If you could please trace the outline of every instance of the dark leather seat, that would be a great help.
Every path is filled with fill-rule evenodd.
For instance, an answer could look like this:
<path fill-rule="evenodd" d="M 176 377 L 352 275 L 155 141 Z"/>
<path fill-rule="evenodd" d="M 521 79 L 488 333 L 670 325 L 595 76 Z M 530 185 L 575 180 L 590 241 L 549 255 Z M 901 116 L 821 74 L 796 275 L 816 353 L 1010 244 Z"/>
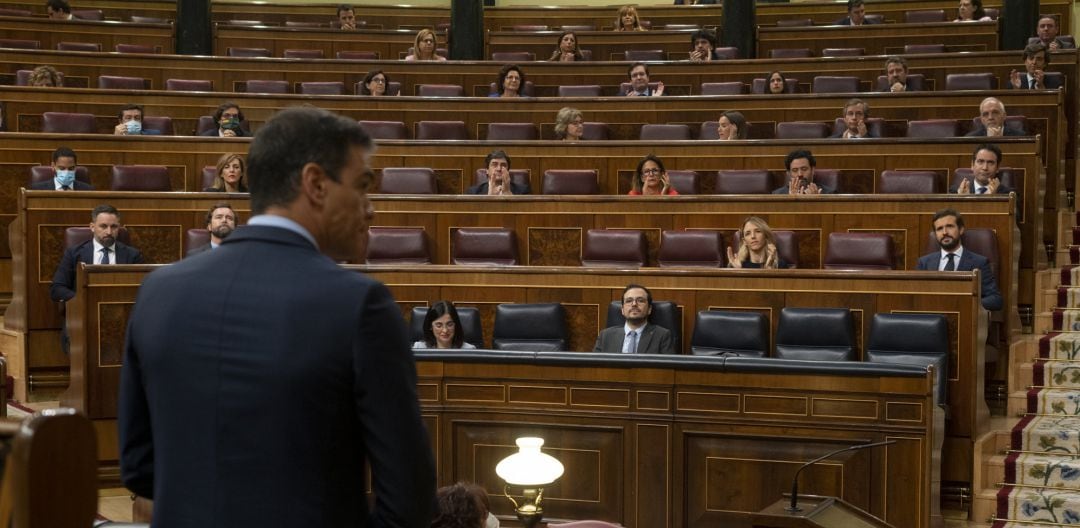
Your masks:
<path fill-rule="evenodd" d="M 875 233 L 856 233 L 834 232 L 829 234 L 824 262 L 823 269 L 846 270 L 890 270 L 895 269 L 894 247 L 892 237 L 887 234 Z"/>
<path fill-rule="evenodd" d="M 809 18 L 799 18 L 797 19 L 782 19 L 776 21 L 776 27 L 796 27 L 813 26 L 813 20 Z"/>
<path fill-rule="evenodd" d="M 745 170 L 722 170 L 717 172 L 714 188 L 714 193 L 727 195 L 736 194 L 770 194 L 774 188 L 771 182 L 771 177 L 768 171 L 763 169 L 747 169 Z"/>
<path fill-rule="evenodd" d="M 64 250 L 71 248 L 90 240 L 93 234 L 89 226 L 78 226 L 76 227 L 66 227 L 64 234 Z M 117 235 L 116 239 L 124 244 L 130 245 L 130 235 L 126 227 L 121 227 Z"/>
<path fill-rule="evenodd" d="M 769 348 L 769 322 L 763 314 L 749 311 L 741 312 L 704 310 L 697 313 L 691 344 L 691 354 L 699 356 L 730 356 L 767 357 Z"/>
<path fill-rule="evenodd" d="M 814 76 L 812 83 L 812 91 L 815 93 L 851 93 L 859 91 L 859 78 L 854 76 Z"/>
<path fill-rule="evenodd" d="M 642 126 L 639 139 L 645 141 L 691 140 L 692 138 L 689 126 L 684 124 L 646 124 Z"/>
<path fill-rule="evenodd" d="M 44 112 L 43 119 L 42 132 L 51 133 L 98 133 L 98 128 L 93 114 L 56 112 Z"/>
<path fill-rule="evenodd" d="M 171 21 L 167 18 L 132 15 L 130 18 L 131 22 L 139 24 L 169 24 Z"/>
<path fill-rule="evenodd" d="M 1020 115 L 1014 115 L 1005 117 L 1005 127 L 1027 132 L 1027 125 L 1026 116 Z M 979 117 L 974 117 L 972 120 L 972 129 L 977 129 L 983 126 Z"/>
<path fill-rule="evenodd" d="M 262 57 L 272 57 L 271 51 L 265 48 L 229 47 L 227 50 L 227 56 L 232 57 L 243 57 L 247 58 Z"/>
<path fill-rule="evenodd" d="M 928 86 L 923 74 L 914 74 L 908 73 L 906 84 L 911 91 L 926 91 Z M 881 75 L 877 77 L 876 86 L 878 91 L 885 91 L 889 89 L 887 76 Z"/>
<path fill-rule="evenodd" d="M 382 169 L 382 176 L 380 180 L 380 192 L 386 194 L 438 194 L 437 183 L 434 170 L 430 168 L 408 167 L 389 167 Z"/>
<path fill-rule="evenodd" d="M 939 138 L 956 137 L 960 135 L 956 119 L 931 119 L 929 120 L 923 120 L 909 121 L 907 128 L 907 137 L 928 138 Z"/>
<path fill-rule="evenodd" d="M 906 11 L 904 14 L 904 23 L 930 23 L 945 22 L 946 20 L 945 9 L 937 9 L 935 10 L 918 10 Z"/>
<path fill-rule="evenodd" d="M 113 47 L 117 53 L 148 54 L 160 54 L 162 50 L 160 46 L 154 46 L 131 44 L 117 44 Z"/>
<path fill-rule="evenodd" d="M 582 140 L 608 140 L 610 137 L 610 130 L 607 124 L 602 122 L 584 122 Z"/>
<path fill-rule="evenodd" d="M 670 185 L 681 195 L 687 195 L 700 194 L 700 175 L 697 171 L 683 170 L 669 170 L 667 172 Z"/>
<path fill-rule="evenodd" d="M 546 170 L 543 177 L 541 194 L 562 195 L 592 195 L 599 194 L 600 190 L 598 180 L 598 175 L 596 169 L 586 169 L 582 170 Z"/>
<path fill-rule="evenodd" d="M 740 58 L 740 52 L 738 47 L 718 47 L 714 49 L 714 53 L 718 60 L 732 60 Z"/>
<path fill-rule="evenodd" d="M 492 141 L 523 140 L 535 140 L 539 139 L 539 133 L 535 124 L 531 123 L 488 123 L 487 140 Z"/>
<path fill-rule="evenodd" d="M 1073 48 L 1075 48 L 1075 38 L 1071 35 L 1059 35 L 1057 38 L 1061 40 L 1072 44 Z M 1039 43 L 1042 40 L 1037 36 L 1035 37 L 1029 37 L 1028 44 Z"/>
<path fill-rule="evenodd" d="M 784 359 L 843 361 L 857 361 L 855 346 L 853 319 L 850 311 L 845 308 L 794 308 L 786 307 L 781 309 L 777 331 L 774 357 Z"/>
<path fill-rule="evenodd" d="M 335 57 L 340 60 L 379 60 L 379 53 L 374 51 L 355 51 L 349 50 L 347 51 L 340 51 L 336 52 Z"/>
<path fill-rule="evenodd" d="M 527 97 L 533 97 L 535 94 L 534 89 L 535 91 L 534 83 L 531 81 L 526 81 L 524 85 L 521 90 L 521 95 Z M 497 94 L 498 92 L 497 87 L 495 82 L 491 82 L 489 85 L 489 94 Z"/>
<path fill-rule="evenodd" d="M 773 234 L 776 241 L 777 250 L 781 257 L 792 267 L 797 268 L 800 261 L 799 257 L 798 240 L 794 232 L 787 230 L 773 230 Z M 741 230 L 736 230 L 733 237 L 732 248 L 739 248 L 741 244 Z"/>
<path fill-rule="evenodd" d="M 671 333 L 674 354 L 682 354 L 682 319 L 681 308 L 676 303 L 668 301 L 658 301 L 654 300 L 652 304 L 652 312 L 648 319 L 649 323 L 665 328 Z M 621 300 L 614 300 L 609 303 L 605 324 L 605 328 L 625 325 L 625 319 L 621 312 Z"/>
<path fill-rule="evenodd" d="M 935 400 L 938 405 L 944 405 L 946 401 L 948 360 L 950 345 L 947 320 L 942 314 L 904 314 L 876 313 L 873 318 L 865 356 L 867 362 L 910 364 L 922 366 L 933 365 L 935 374 Z"/>
<path fill-rule="evenodd" d="M 559 85 L 557 93 L 558 97 L 599 97 L 601 94 L 601 85 Z"/>
<path fill-rule="evenodd" d="M 306 59 L 323 59 L 325 56 L 324 50 L 320 49 L 287 49 L 283 51 L 283 58 Z"/>
<path fill-rule="evenodd" d="M 443 84 L 421 84 L 416 87 L 418 97 L 464 97 L 465 93 L 464 89 L 461 85 Z"/>
<path fill-rule="evenodd" d="M 462 327 L 464 341 L 473 345 L 479 349 L 485 348 L 480 314 L 478 309 L 473 307 L 463 307 L 455 305 L 454 307 L 458 314 Z M 411 341 L 414 342 L 424 340 L 424 333 L 423 324 L 429 308 L 420 306 L 412 308 L 410 321 Z"/>
<path fill-rule="evenodd" d="M 161 135 L 170 136 L 175 134 L 173 123 L 171 118 L 166 116 L 143 116 L 143 127 L 148 130 L 157 130 Z"/>
<path fill-rule="evenodd" d="M 406 265 L 431 264 L 428 238 L 425 231 L 422 227 L 370 227 L 368 232 L 369 236 L 366 258 L 366 264 L 397 264 Z"/>
<path fill-rule="evenodd" d="M 712 82 L 702 83 L 700 89 L 702 95 L 712 96 L 713 95 L 738 95 L 746 93 L 747 89 L 745 84 L 739 81 L 733 81 L 729 82 Z"/>
<path fill-rule="evenodd" d="M 513 169 L 509 170 L 511 182 L 525 189 L 527 193 L 531 193 L 530 169 Z M 487 168 L 482 168 L 475 171 L 472 186 L 479 185 L 487 181 Z"/>
<path fill-rule="evenodd" d="M 493 52 L 491 60 L 496 62 L 511 63 L 535 61 L 535 53 L 518 51 L 516 52 Z"/>
<path fill-rule="evenodd" d="M 624 60 L 631 62 L 660 61 L 667 60 L 664 51 L 660 49 L 652 49 L 650 50 L 626 50 L 624 53 Z"/>
<path fill-rule="evenodd" d="M 540 32 L 549 30 L 549 26 L 545 25 L 538 25 L 520 24 L 511 26 L 511 31 L 524 32 Z"/>
<path fill-rule="evenodd" d="M 945 90 L 951 91 L 956 90 L 996 90 L 998 87 L 998 79 L 991 73 L 962 73 L 958 74 L 947 74 Z"/>
<path fill-rule="evenodd" d="M 495 350 L 515 350 L 545 352 L 567 351 L 569 346 L 569 334 L 565 319 L 565 310 L 560 303 L 541 303 L 539 304 L 501 304 L 496 307 L 494 323 L 492 347 Z"/>
<path fill-rule="evenodd" d="M 464 121 L 420 121 L 416 123 L 416 140 L 465 140 L 469 139 L 466 127 Z"/>
<path fill-rule="evenodd" d="M 331 27 L 331 25 L 318 22 L 302 21 L 294 21 L 288 20 L 284 23 L 285 27 L 306 28 L 322 28 Z M 366 22 L 362 21 L 358 21 L 356 25 L 361 26 L 366 25 Z M 340 24 L 336 24 L 333 28 L 340 28 Z"/>
<path fill-rule="evenodd" d="M 451 260 L 452 264 L 469 265 L 517 265 L 519 261 L 518 254 L 518 246 L 514 230 L 503 228 L 459 228 L 452 231 L 451 242 Z"/>
<path fill-rule="evenodd" d="M 767 83 L 765 78 L 756 78 L 752 80 L 751 87 L 751 94 L 764 94 L 766 91 Z M 785 77 L 785 83 L 788 93 L 798 93 L 798 79 L 795 78 Z"/>
<path fill-rule="evenodd" d="M 776 139 L 820 139 L 828 137 L 829 133 L 829 126 L 821 122 L 781 122 L 776 124 Z"/>
<path fill-rule="evenodd" d="M 139 90 L 144 90 L 149 88 L 149 84 L 148 80 L 140 77 L 108 76 L 102 76 L 98 77 L 98 88 L 104 89 Z"/>
<path fill-rule="evenodd" d="M 596 25 L 574 24 L 569 24 L 567 25 L 562 25 L 559 29 L 562 31 L 572 31 L 576 32 L 587 31 L 596 31 Z"/>
<path fill-rule="evenodd" d="M 659 267 L 690 267 L 719 268 L 725 266 L 725 248 L 722 235 L 719 231 L 704 229 L 694 229 L 692 230 L 670 230 L 662 231 L 660 245 L 657 257 Z"/>
<path fill-rule="evenodd" d="M 620 83 L 619 94 L 617 95 L 625 95 L 630 91 L 631 87 L 631 83 L 627 82 Z M 658 89 L 659 85 L 659 82 L 650 82 L 648 86 L 650 90 L 654 91 Z"/>
<path fill-rule="evenodd" d="M 835 189 L 837 193 L 844 193 L 841 189 L 841 182 L 839 176 L 839 171 L 836 169 L 832 169 L 816 168 L 814 174 L 814 182 L 819 185 Z M 786 185 L 787 181 L 785 178 L 784 182 Z"/>
<path fill-rule="evenodd" d="M 942 53 L 947 52 L 945 44 L 910 44 L 904 46 L 904 54 L 919 54 Z"/>
<path fill-rule="evenodd" d="M 821 56 L 824 57 L 852 57 L 865 55 L 865 48 L 858 48 L 848 47 L 846 48 L 826 48 L 822 49 Z"/>
<path fill-rule="evenodd" d="M 30 178 L 29 185 L 45 181 L 49 181 L 53 179 L 55 175 L 53 168 L 49 165 L 41 165 L 31 167 L 30 172 Z M 76 180 L 87 184 L 91 184 L 88 168 L 81 166 L 76 166 Z"/>
<path fill-rule="evenodd" d="M 646 264 L 648 252 L 644 233 L 640 230 L 624 229 L 587 229 L 583 240 L 581 261 L 583 266 L 594 267 L 640 268 Z"/>
<path fill-rule="evenodd" d="M 192 250 L 210 244 L 211 240 L 210 234 L 208 230 L 203 228 L 195 228 L 186 230 L 184 244 L 184 251 L 183 255 L 185 258 L 190 255 Z"/>
<path fill-rule="evenodd" d="M 812 51 L 808 48 L 783 48 L 781 49 L 776 49 L 770 50 L 769 58 L 777 59 L 806 58 L 812 57 Z"/>
<path fill-rule="evenodd" d="M 62 51 L 100 52 L 102 51 L 102 45 L 99 43 L 77 42 L 59 42 L 57 45 L 57 50 Z"/>
<path fill-rule="evenodd" d="M 885 170 L 878 175 L 875 191 L 879 194 L 933 194 L 941 192 L 938 188 L 938 174 L 932 171 L 904 170 Z"/>
<path fill-rule="evenodd" d="M 298 93 L 308 95 L 343 95 L 345 92 L 345 84 L 342 82 L 300 82 Z"/>
<path fill-rule="evenodd" d="M 289 82 L 282 80 L 248 80 L 244 83 L 245 87 L 244 91 L 248 93 L 279 94 L 288 94 L 290 90 Z"/>
<path fill-rule="evenodd" d="M 167 79 L 165 83 L 165 90 L 170 91 L 183 91 L 187 92 L 194 91 L 213 91 L 213 82 L 210 80 L 199 80 L 177 79 Z"/>
<path fill-rule="evenodd" d="M 202 176 L 200 189 L 204 189 L 212 186 L 217 174 L 217 170 L 216 166 L 210 165 L 212 166 L 204 166 L 202 170 Z"/>
<path fill-rule="evenodd" d="M 408 133 L 404 122 L 396 121 L 362 121 L 358 122 L 369 134 L 374 139 L 399 139 L 401 140 L 408 139 Z"/>
<path fill-rule="evenodd" d="M 165 192 L 172 191 L 171 181 L 169 176 L 167 167 L 150 165 L 114 165 L 112 169 L 110 184 L 110 189 L 116 191 L 149 191 Z"/>
<path fill-rule="evenodd" d="M 0 39 L 0 48 L 29 49 L 41 49 L 41 42 L 37 40 L 13 39 Z"/>

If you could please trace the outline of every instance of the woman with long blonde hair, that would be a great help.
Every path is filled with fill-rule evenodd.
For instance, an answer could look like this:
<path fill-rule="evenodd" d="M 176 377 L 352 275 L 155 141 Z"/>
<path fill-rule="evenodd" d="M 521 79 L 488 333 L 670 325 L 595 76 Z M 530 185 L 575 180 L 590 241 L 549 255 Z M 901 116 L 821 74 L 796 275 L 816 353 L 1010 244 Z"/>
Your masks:
<path fill-rule="evenodd" d="M 204 190 L 204 192 L 248 192 L 245 164 L 244 159 L 238 154 L 230 153 L 226 153 L 219 160 L 217 167 L 217 171 L 212 185 Z"/>
<path fill-rule="evenodd" d="M 730 245 L 727 249 L 727 255 L 729 267 L 736 268 L 750 268 L 779 269 L 788 268 L 789 264 L 779 255 L 774 234 L 768 224 L 762 218 L 752 216 L 743 221 L 741 232 L 741 245 L 736 253 Z"/>
<path fill-rule="evenodd" d="M 646 29 L 642 26 L 635 6 L 631 5 L 624 5 L 619 10 L 615 25 L 615 31 L 646 31 Z"/>
<path fill-rule="evenodd" d="M 424 28 L 418 32 L 414 41 L 413 53 L 407 56 L 404 60 L 409 61 L 443 61 L 448 60 L 436 53 L 437 40 L 435 32 L 429 28 Z"/>

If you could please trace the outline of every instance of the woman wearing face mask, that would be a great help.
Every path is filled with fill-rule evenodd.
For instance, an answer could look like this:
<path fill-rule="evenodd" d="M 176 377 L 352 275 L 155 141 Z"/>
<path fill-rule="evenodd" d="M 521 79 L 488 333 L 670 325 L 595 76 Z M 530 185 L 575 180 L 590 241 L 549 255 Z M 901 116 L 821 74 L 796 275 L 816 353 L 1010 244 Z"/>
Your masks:
<path fill-rule="evenodd" d="M 679 193 L 671 186 L 662 162 L 658 157 L 651 154 L 641 160 L 638 165 L 633 180 L 633 189 L 627 194 L 632 196 L 667 195 L 678 195 Z"/>
<path fill-rule="evenodd" d="M 248 137 L 251 135 L 243 129 L 241 124 L 245 119 L 238 105 L 228 102 L 219 106 L 215 112 L 213 118 L 219 127 L 202 132 L 199 136 L 214 137 Z"/>
<path fill-rule="evenodd" d="M 736 268 L 749 268 L 782 269 L 788 268 L 789 264 L 780 256 L 776 246 L 775 236 L 766 222 L 759 217 L 751 216 L 744 221 L 741 232 L 741 245 L 736 253 L 730 245 L 727 249 L 727 255 L 729 267 Z"/>
<path fill-rule="evenodd" d="M 423 326 L 424 338 L 413 343 L 412 348 L 451 349 L 475 349 L 474 345 L 464 341 L 464 332 L 457 312 L 453 305 L 447 301 L 441 300 L 434 303 L 429 309 L 425 317 Z"/>
<path fill-rule="evenodd" d="M 243 159 L 240 155 L 230 153 L 222 156 L 217 165 L 217 172 L 213 184 L 202 192 L 219 192 L 244 193 L 248 192 L 246 177 L 245 164 Z"/>

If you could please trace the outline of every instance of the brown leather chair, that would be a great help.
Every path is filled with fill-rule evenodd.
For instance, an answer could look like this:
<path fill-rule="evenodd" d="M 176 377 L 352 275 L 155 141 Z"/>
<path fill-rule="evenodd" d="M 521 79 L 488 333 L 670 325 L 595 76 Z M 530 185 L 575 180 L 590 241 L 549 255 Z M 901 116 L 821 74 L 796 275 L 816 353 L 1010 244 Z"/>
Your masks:
<path fill-rule="evenodd" d="M 776 27 L 796 27 L 813 26 L 813 20 L 809 18 L 800 18 L 798 19 L 782 19 L 776 21 Z"/>
<path fill-rule="evenodd" d="M 875 191 L 879 194 L 933 194 L 941 192 L 937 186 L 938 175 L 932 171 L 902 170 L 884 170 L 878 176 Z"/>
<path fill-rule="evenodd" d="M 102 45 L 99 43 L 75 42 L 59 42 L 57 45 L 57 50 L 62 51 L 98 52 L 102 52 Z"/>
<path fill-rule="evenodd" d="M 585 234 L 582 247 L 581 261 L 583 266 L 592 267 L 603 267 L 636 268 L 644 266 L 647 261 L 647 245 L 644 233 L 638 230 L 614 229 L 588 229 Z"/>
<path fill-rule="evenodd" d="M 154 46 L 131 44 L 116 44 L 114 48 L 117 53 L 146 54 L 160 54 L 162 50 L 160 46 Z"/>
<path fill-rule="evenodd" d="M 287 49 L 283 51 L 283 58 L 306 59 L 322 59 L 325 57 L 324 50 L 320 49 Z"/>
<path fill-rule="evenodd" d="M 430 264 L 431 260 L 427 235 L 424 229 L 419 227 L 370 227 L 366 259 L 366 264 L 394 264 L 405 265 Z"/>
<path fill-rule="evenodd" d="M 925 77 L 923 74 L 908 74 L 906 84 L 911 91 L 927 91 Z M 889 88 L 888 83 L 888 78 L 884 74 L 877 77 L 876 86 L 878 91 L 885 91 Z"/>
<path fill-rule="evenodd" d="M 113 165 L 110 183 L 110 189 L 116 191 L 145 191 L 164 192 L 173 191 L 167 167 L 163 166 L 143 165 Z"/>
<path fill-rule="evenodd" d="M 722 170 L 717 172 L 714 187 L 714 194 L 728 195 L 739 194 L 770 194 L 773 189 L 769 172 L 763 169 L 749 169 L 747 170 Z"/>
<path fill-rule="evenodd" d="M 247 93 L 274 94 L 288 94 L 290 91 L 289 82 L 282 80 L 247 80 L 244 84 L 244 91 Z"/>
<path fill-rule="evenodd" d="M 667 173 L 670 185 L 681 195 L 689 195 L 700 194 L 700 175 L 697 171 L 683 170 L 668 170 Z"/>
<path fill-rule="evenodd" d="M 523 140 L 535 140 L 539 139 L 539 134 L 536 125 L 532 123 L 488 123 L 487 140 L 492 141 Z"/>
<path fill-rule="evenodd" d="M 40 182 L 53 180 L 55 174 L 52 167 L 49 164 L 30 167 L 30 178 L 28 187 Z M 88 168 L 82 166 L 76 166 L 76 181 L 80 181 L 87 184 L 91 184 Z"/>
<path fill-rule="evenodd" d="M 164 136 L 170 136 L 174 135 L 174 129 L 172 119 L 166 116 L 143 116 L 143 127 L 147 130 L 155 130 Z"/>
<path fill-rule="evenodd" d="M 622 96 L 626 95 L 631 89 L 631 83 L 627 82 L 622 82 L 624 83 L 620 83 L 619 93 L 616 95 Z M 651 91 L 657 90 L 659 86 L 659 82 L 650 82 L 648 86 Z"/>
<path fill-rule="evenodd" d="M 269 49 L 264 48 L 230 47 L 227 50 L 227 56 L 232 57 L 243 57 L 247 58 L 266 57 L 271 57 L 272 55 Z"/>
<path fill-rule="evenodd" d="M 1026 116 L 1018 115 L 1013 116 L 1007 116 L 1005 119 L 1005 127 L 1023 131 L 1027 131 Z M 982 128 L 983 126 L 979 117 L 974 117 L 972 120 L 972 130 Z"/>
<path fill-rule="evenodd" d="M 42 132 L 51 133 L 98 133 L 98 128 L 93 114 L 54 112 L 45 112 L 43 115 L 43 121 Z"/>
<path fill-rule="evenodd" d="M 390 139 L 401 140 L 408 139 L 408 134 L 407 129 L 404 123 L 399 121 L 365 121 L 361 120 L 359 123 L 369 134 L 374 139 Z"/>
<path fill-rule="evenodd" d="M 732 60 L 737 59 L 741 56 L 738 47 L 718 47 L 714 49 L 714 54 L 718 60 Z"/>
<path fill-rule="evenodd" d="M 516 32 L 540 32 L 549 30 L 549 26 L 545 25 L 514 25 L 509 29 Z"/>
<path fill-rule="evenodd" d="M 945 89 L 949 91 L 958 90 L 994 90 L 998 88 L 998 79 L 991 73 L 963 73 L 959 74 L 948 74 L 946 77 Z"/>
<path fill-rule="evenodd" d="M 464 121 L 420 121 L 416 123 L 416 134 L 415 136 L 417 140 L 467 140 L 469 139 L 466 127 Z"/>
<path fill-rule="evenodd" d="M 507 63 L 528 62 L 535 61 L 535 54 L 530 52 L 523 52 L 520 51 L 516 52 L 492 52 L 492 61 Z"/>
<path fill-rule="evenodd" d="M 715 140 L 719 138 L 718 124 L 717 120 L 704 121 L 700 126 L 698 136 L 698 140 Z"/>
<path fill-rule="evenodd" d="M 210 80 L 199 80 L 177 79 L 167 79 L 165 83 L 165 90 L 170 91 L 178 91 L 191 92 L 204 91 L 208 92 L 213 91 L 213 82 Z"/>
<path fill-rule="evenodd" d="M 803 58 L 808 58 L 813 56 L 811 50 L 807 48 L 784 48 L 782 49 L 776 49 L 770 50 L 770 54 L 769 58 L 778 59 Z"/>
<path fill-rule="evenodd" d="M 558 30 L 565 31 L 572 31 L 576 32 L 589 31 L 596 31 L 596 26 L 594 25 L 570 24 L 572 25 L 562 25 Z"/>
<path fill-rule="evenodd" d="M 885 137 L 885 120 L 882 118 L 869 117 L 864 120 L 869 133 L 879 138 Z M 844 130 L 846 126 L 843 118 L 836 118 L 833 125 L 833 131 L 834 135 L 838 131 Z"/>
<path fill-rule="evenodd" d="M 631 62 L 660 61 L 666 60 L 665 52 L 661 49 L 652 49 L 650 50 L 628 50 L 624 51 L 624 60 Z"/>
<path fill-rule="evenodd" d="M 513 169 L 509 170 L 511 183 L 523 188 L 528 192 L 531 192 L 530 169 Z M 475 171 L 472 185 L 475 186 L 487 181 L 487 168 L 482 168 Z"/>
<path fill-rule="evenodd" d="M 907 137 L 928 138 L 939 138 L 956 137 L 960 135 L 956 119 L 932 119 L 926 120 L 909 121 L 907 128 Z"/>
<path fill-rule="evenodd" d="M 709 230 L 669 230 L 661 232 L 661 240 L 657 258 L 659 267 L 692 267 L 719 268 L 725 266 L 725 248 L 722 235 L 719 231 Z"/>
<path fill-rule="evenodd" d="M 860 84 L 858 77 L 852 76 L 814 76 L 812 83 L 812 93 L 849 93 L 858 92 Z"/>
<path fill-rule="evenodd" d="M 345 86 L 343 82 L 300 82 L 298 93 L 308 95 L 343 95 L 345 92 Z"/>
<path fill-rule="evenodd" d="M 98 77 L 98 88 L 103 89 L 138 90 L 144 90 L 149 88 L 149 80 L 140 77 L 106 76 L 103 75 Z"/>
<path fill-rule="evenodd" d="M 535 87 L 533 81 L 526 81 L 524 85 L 521 90 L 521 95 L 527 97 L 533 97 L 535 93 Z M 489 85 L 489 94 L 498 94 L 497 86 L 495 82 L 491 82 Z"/>
<path fill-rule="evenodd" d="M 168 24 L 171 22 L 169 19 L 157 17 L 151 17 L 132 15 L 130 18 L 130 22 L 138 24 Z"/>
<path fill-rule="evenodd" d="M 503 228 L 459 228 L 454 230 L 451 239 L 451 260 L 452 264 L 473 265 L 517 265 L 519 261 L 518 256 L 518 246 L 514 230 Z"/>
<path fill-rule="evenodd" d="M 340 60 L 379 60 L 379 53 L 371 51 L 338 51 L 336 54 L 336 58 Z"/>
<path fill-rule="evenodd" d="M 895 268 L 893 240 L 888 234 L 874 233 L 853 233 L 835 232 L 829 234 L 824 263 L 824 269 L 849 270 L 891 270 Z"/>
<path fill-rule="evenodd" d="M 910 44 L 904 46 L 904 54 L 920 54 L 943 53 L 947 52 L 945 44 Z"/>
<path fill-rule="evenodd" d="M 210 166 L 204 166 L 202 170 L 202 174 L 201 185 L 200 189 L 205 189 L 212 186 L 216 178 L 217 172 L 217 167 L 212 165 Z"/>
<path fill-rule="evenodd" d="M 716 82 L 702 83 L 700 87 L 701 95 L 705 95 L 709 96 L 716 95 L 738 95 L 746 93 L 747 89 L 745 84 L 739 81 L 732 81 L 730 82 Z"/>
<path fill-rule="evenodd" d="M 824 48 L 821 53 L 821 57 L 853 57 L 865 55 L 865 48 Z"/>
<path fill-rule="evenodd" d="M 688 140 L 692 139 L 689 126 L 684 124 L 644 124 L 641 129 L 639 139 L 645 141 L 660 141 L 683 140 Z"/>
<path fill-rule="evenodd" d="M 599 97 L 601 94 L 601 85 L 560 85 L 557 90 L 558 97 Z"/>
<path fill-rule="evenodd" d="M 598 122 L 584 122 L 582 140 L 608 140 L 610 137 L 610 131 L 609 127 L 606 123 Z"/>
<path fill-rule="evenodd" d="M 380 183 L 380 192 L 386 194 L 437 194 L 437 184 L 434 170 L 430 168 L 394 167 L 383 168 Z"/>
<path fill-rule="evenodd" d="M 822 185 L 834 189 L 837 193 L 841 193 L 840 186 L 839 170 L 833 169 L 815 168 L 814 175 L 814 180 L 818 185 Z M 785 185 L 788 180 L 784 180 Z"/>
<path fill-rule="evenodd" d="M 27 10 L 10 8 L 0 8 L 0 16 L 21 17 L 29 17 L 33 15 L 32 11 Z"/>
<path fill-rule="evenodd" d="M 100 21 L 104 21 L 105 19 L 103 11 L 99 9 L 78 9 L 71 11 L 72 17 L 81 20 Z"/>
<path fill-rule="evenodd" d="M 781 230 L 773 230 L 773 234 L 776 241 L 777 250 L 780 256 L 793 268 L 797 268 L 799 264 L 798 240 L 793 231 Z M 741 225 L 735 232 L 732 243 L 732 248 L 737 250 L 741 245 Z"/>
<path fill-rule="evenodd" d="M 767 79 L 763 78 L 756 78 L 752 80 L 751 87 L 751 94 L 766 94 Z M 799 93 L 798 85 L 799 82 L 797 78 L 796 78 L 785 77 L 785 83 L 788 93 Z"/>
<path fill-rule="evenodd" d="M 904 23 L 930 23 L 945 22 L 946 20 L 945 9 L 938 9 L 936 10 L 918 10 L 906 11 L 904 14 Z"/>
<path fill-rule="evenodd" d="M 211 242 L 210 232 L 206 229 L 202 228 L 194 228 L 186 230 L 183 248 L 183 255 L 185 258 L 189 256 L 193 250 L 210 244 Z"/>
<path fill-rule="evenodd" d="M 421 84 L 416 87 L 418 97 L 465 97 L 464 89 L 461 85 L 443 84 Z"/>
<path fill-rule="evenodd" d="M 36 40 L 12 39 L 0 39 L 0 48 L 29 49 L 41 49 L 41 42 Z"/>
<path fill-rule="evenodd" d="M 829 127 L 825 123 L 817 122 L 781 122 L 776 125 L 775 139 L 820 139 L 828 137 L 829 133 Z"/>
<path fill-rule="evenodd" d="M 592 195 L 599 194 L 598 172 L 594 169 L 584 170 L 546 170 L 543 177 L 541 193 L 549 195 Z"/>

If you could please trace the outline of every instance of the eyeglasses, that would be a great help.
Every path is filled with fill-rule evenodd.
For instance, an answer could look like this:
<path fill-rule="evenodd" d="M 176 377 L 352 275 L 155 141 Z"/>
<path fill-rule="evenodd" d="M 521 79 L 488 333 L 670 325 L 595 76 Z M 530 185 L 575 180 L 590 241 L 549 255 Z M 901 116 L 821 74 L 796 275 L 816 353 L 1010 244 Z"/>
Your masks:
<path fill-rule="evenodd" d="M 658 168 L 649 168 L 642 170 L 643 175 L 644 174 L 658 174 L 662 171 Z"/>
<path fill-rule="evenodd" d="M 623 305 L 629 305 L 638 304 L 645 305 L 648 303 L 648 299 L 644 297 L 640 297 L 636 298 L 627 298 L 623 299 Z"/>
<path fill-rule="evenodd" d="M 240 114 L 236 113 L 224 113 L 223 112 L 222 117 L 228 119 L 234 118 L 238 118 Z"/>
<path fill-rule="evenodd" d="M 370 82 L 378 84 L 385 84 L 386 80 L 383 78 L 373 78 Z"/>

